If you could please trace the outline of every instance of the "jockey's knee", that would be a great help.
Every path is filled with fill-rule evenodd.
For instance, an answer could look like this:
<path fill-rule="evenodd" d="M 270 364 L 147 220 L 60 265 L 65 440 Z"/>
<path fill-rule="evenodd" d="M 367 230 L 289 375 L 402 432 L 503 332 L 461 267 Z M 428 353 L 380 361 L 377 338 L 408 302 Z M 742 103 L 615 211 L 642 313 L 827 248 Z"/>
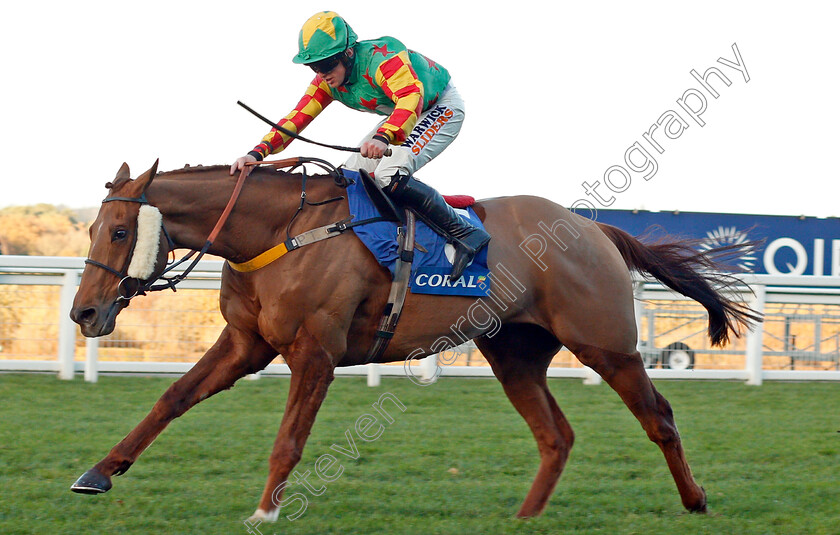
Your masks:
<path fill-rule="evenodd" d="M 363 169 L 369 173 L 373 173 L 380 161 L 369 158 L 365 158 L 358 153 L 353 153 L 345 162 L 343 167 L 356 171 Z"/>
<path fill-rule="evenodd" d="M 411 151 L 406 147 L 390 145 L 392 154 L 379 160 L 373 175 L 375 180 L 380 187 L 384 188 L 390 184 L 393 177 L 398 174 L 405 176 L 410 176 L 416 171 Z"/>

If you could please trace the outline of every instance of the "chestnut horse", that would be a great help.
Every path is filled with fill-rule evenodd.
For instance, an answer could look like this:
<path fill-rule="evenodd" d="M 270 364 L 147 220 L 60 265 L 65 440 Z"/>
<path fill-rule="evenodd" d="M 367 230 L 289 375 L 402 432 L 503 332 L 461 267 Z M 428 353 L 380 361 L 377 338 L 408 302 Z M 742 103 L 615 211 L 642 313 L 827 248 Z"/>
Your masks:
<path fill-rule="evenodd" d="M 591 221 L 541 197 L 519 196 L 479 201 L 474 208 L 493 238 L 488 252 L 493 292 L 485 298 L 408 294 L 397 331 L 378 363 L 436 353 L 473 338 L 537 441 L 540 459 L 536 477 L 517 515 L 524 518 L 542 513 L 567 461 L 574 438 L 572 428 L 547 388 L 546 368 L 563 345 L 614 388 L 664 455 L 685 508 L 694 512 L 706 511 L 706 494 L 691 475 L 670 406 L 648 378 L 638 351 L 631 269 L 648 274 L 675 290 L 700 302 L 708 311 L 710 340 L 719 346 L 759 316 L 720 293 L 722 277 L 707 270 L 718 266 L 714 252 L 699 255 L 684 241 L 645 245 L 621 230 Z M 111 489 L 111 476 L 123 474 L 171 421 L 207 397 L 231 387 L 237 379 L 263 369 L 280 354 L 292 372 L 287 404 L 269 462 L 268 478 L 253 519 L 277 520 L 283 485 L 298 461 L 337 367 L 364 364 L 390 290 L 391 276 L 351 231 L 295 250 L 257 271 L 241 272 L 224 265 L 219 305 L 226 324 L 218 340 L 188 372 L 172 384 L 138 425 L 71 488 L 80 493 L 100 493 Z M 88 338 L 112 333 L 117 314 L 129 301 L 120 297 L 136 280 L 121 281 L 134 252 L 140 204 L 155 206 L 163 216 L 152 280 L 158 277 L 172 248 L 201 249 L 229 199 L 235 182 L 225 166 L 188 168 L 156 175 L 157 164 L 133 181 L 124 163 L 90 229 L 92 245 L 70 316 Z M 250 174 L 232 213 L 208 252 L 240 264 L 284 241 L 293 214 L 295 234 L 348 218 L 347 202 L 307 205 L 301 212 L 301 175 L 258 167 Z M 325 200 L 345 194 L 329 175 L 318 175 L 307 182 L 308 199 Z"/>

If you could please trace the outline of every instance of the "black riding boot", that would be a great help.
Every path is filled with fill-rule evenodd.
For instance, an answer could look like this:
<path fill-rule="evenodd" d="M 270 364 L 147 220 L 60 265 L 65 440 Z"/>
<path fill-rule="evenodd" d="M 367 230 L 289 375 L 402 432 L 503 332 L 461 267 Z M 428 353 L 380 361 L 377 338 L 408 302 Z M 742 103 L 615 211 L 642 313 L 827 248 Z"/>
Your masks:
<path fill-rule="evenodd" d="M 460 278 L 464 270 L 482 248 L 490 241 L 491 237 L 486 231 L 469 223 L 455 212 L 435 189 L 409 176 L 396 174 L 384 191 L 395 201 L 411 209 L 432 228 L 454 244 L 455 254 L 450 280 L 454 282 Z"/>

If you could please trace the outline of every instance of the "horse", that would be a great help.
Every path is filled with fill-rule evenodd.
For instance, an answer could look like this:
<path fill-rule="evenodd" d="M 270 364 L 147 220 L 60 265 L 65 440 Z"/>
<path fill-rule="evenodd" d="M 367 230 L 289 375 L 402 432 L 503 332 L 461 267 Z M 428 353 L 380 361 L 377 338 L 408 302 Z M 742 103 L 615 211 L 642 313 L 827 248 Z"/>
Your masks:
<path fill-rule="evenodd" d="M 124 474 L 167 425 L 202 400 L 231 387 L 241 377 L 258 372 L 281 354 L 291 372 L 287 403 L 269 461 L 267 480 L 252 520 L 276 521 L 283 489 L 301 453 L 337 367 L 365 364 L 389 293 L 391 277 L 352 231 L 297 249 L 259 269 L 247 272 L 232 269 L 285 240 L 289 230 L 304 231 L 349 218 L 347 202 L 302 203 L 301 184 L 307 184 L 306 199 L 335 199 L 345 193 L 328 172 L 303 179 L 301 173 L 259 167 L 251 172 L 228 219 L 212 244 L 207 239 L 230 197 L 235 183 L 226 166 L 191 167 L 157 174 L 157 163 L 134 180 L 126 163 L 120 168 L 90 229 L 91 247 L 70 315 L 87 338 L 111 334 L 118 315 L 141 285 L 162 275 L 172 249 L 202 249 L 227 260 L 221 276 L 220 309 L 226 323 L 218 339 L 196 364 L 165 391 L 145 418 L 70 488 L 77 492 L 94 494 L 109 491 L 112 477 Z M 486 298 L 408 294 L 396 333 L 377 362 L 392 362 L 442 352 L 473 338 L 514 407 L 527 423 L 538 445 L 539 463 L 535 478 L 516 516 L 532 517 L 542 513 L 566 464 L 574 439 L 573 430 L 547 387 L 546 371 L 554 355 L 564 346 L 615 390 L 665 457 L 684 507 L 691 512 L 707 512 L 706 493 L 692 475 L 669 403 L 652 385 L 638 351 L 631 271 L 637 271 L 702 304 L 709 314 L 708 335 L 714 345 L 721 345 L 761 318 L 745 305 L 730 298 L 722 285 L 727 279 L 715 250 L 699 254 L 688 241 L 672 238 L 648 245 L 617 228 L 601 224 L 538 196 L 516 196 L 480 200 L 473 206 L 492 238 L 488 256 L 491 290 Z M 159 209 L 162 223 L 152 236 L 151 273 L 125 275 L 137 247 L 138 218 L 145 204 Z"/>

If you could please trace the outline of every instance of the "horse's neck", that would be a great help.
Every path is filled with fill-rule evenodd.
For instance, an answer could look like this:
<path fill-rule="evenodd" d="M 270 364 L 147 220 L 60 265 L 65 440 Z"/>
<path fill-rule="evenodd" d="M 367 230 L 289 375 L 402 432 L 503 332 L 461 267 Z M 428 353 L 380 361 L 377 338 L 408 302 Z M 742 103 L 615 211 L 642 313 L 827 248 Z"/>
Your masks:
<path fill-rule="evenodd" d="M 300 204 L 301 182 L 293 177 L 255 171 L 246 181 L 231 213 L 209 251 L 212 254 L 238 262 L 250 259 L 285 239 L 286 227 Z M 193 170 L 183 174 L 175 173 L 158 177 L 147 190 L 148 200 L 161 211 L 167 231 L 178 248 L 201 249 L 221 216 L 232 195 L 236 177 L 230 177 L 227 170 L 202 172 Z M 343 218 L 341 203 L 332 203 L 325 206 L 306 206 L 295 220 L 293 234 Z M 316 202 L 343 194 L 327 179 L 310 180 L 307 185 L 307 195 Z"/>

